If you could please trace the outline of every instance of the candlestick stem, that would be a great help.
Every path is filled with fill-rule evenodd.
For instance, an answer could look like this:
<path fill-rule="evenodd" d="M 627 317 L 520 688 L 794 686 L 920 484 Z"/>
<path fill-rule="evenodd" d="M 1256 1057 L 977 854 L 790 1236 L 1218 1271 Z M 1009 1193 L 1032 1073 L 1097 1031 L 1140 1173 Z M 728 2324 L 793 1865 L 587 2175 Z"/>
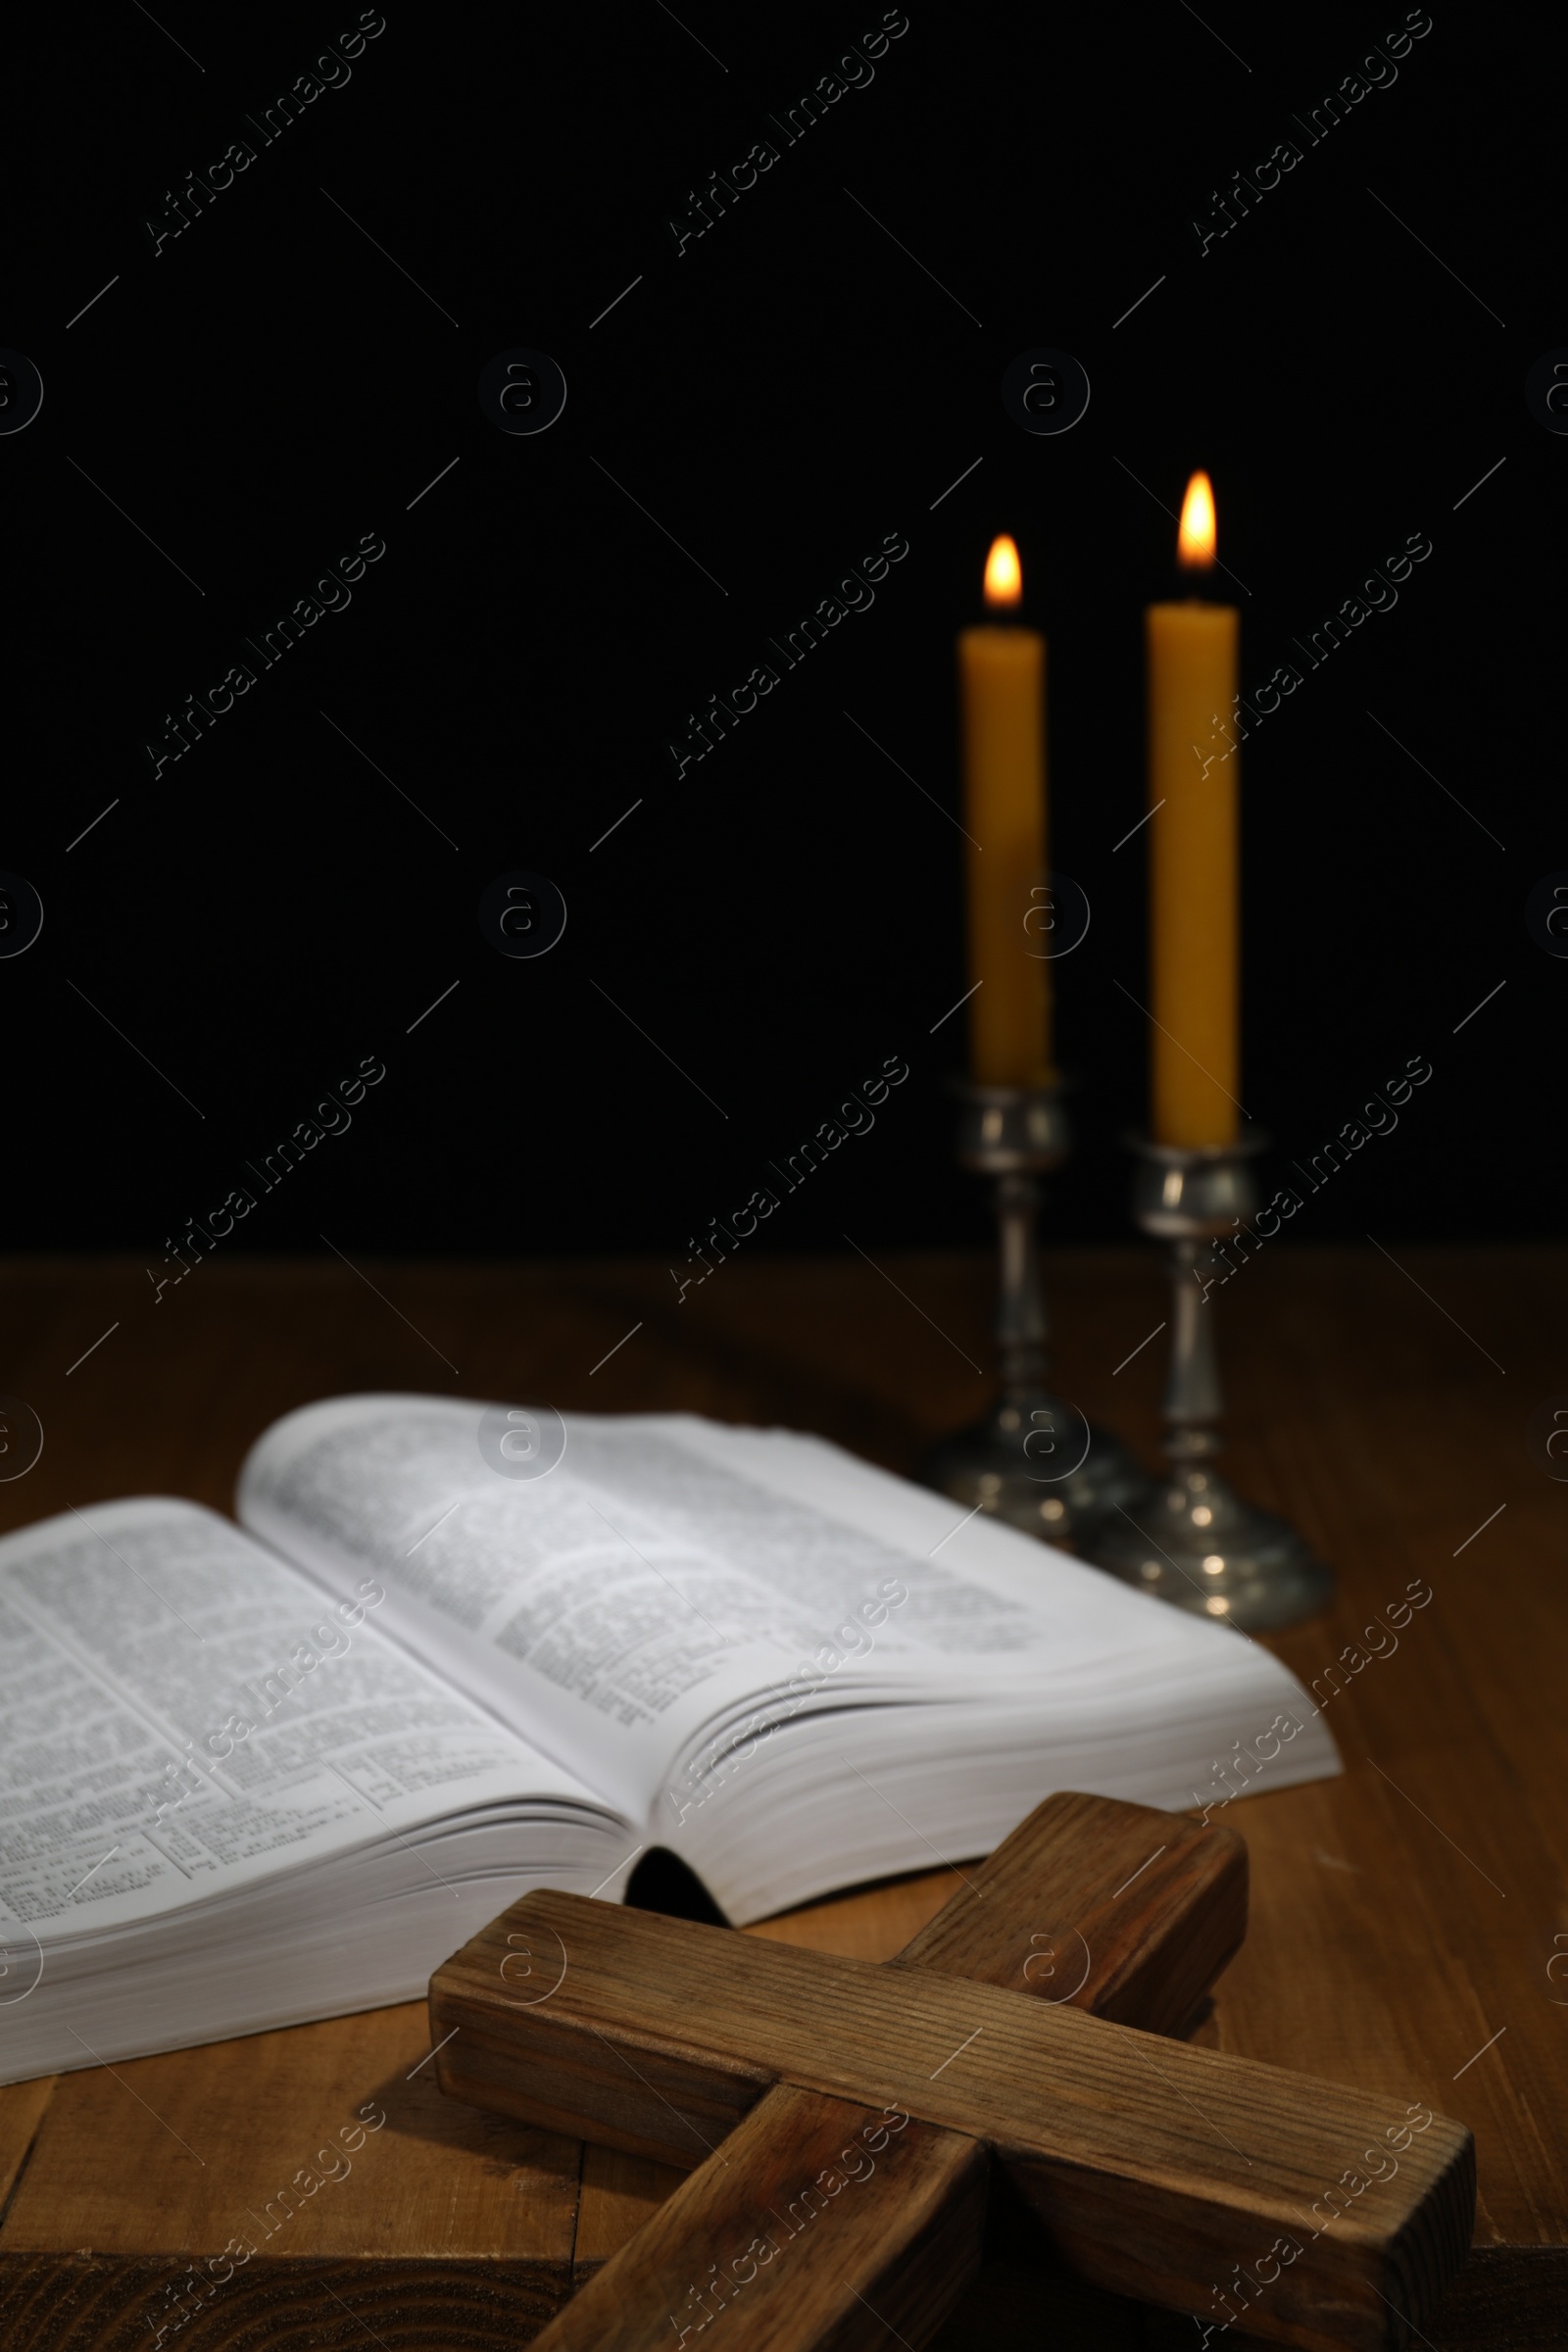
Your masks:
<path fill-rule="evenodd" d="M 1215 1308 L 1207 1301 L 1216 1278 L 1202 1278 L 1200 1249 L 1254 1212 L 1256 1197 L 1250 1162 L 1265 1141 L 1255 1132 L 1235 1145 L 1188 1149 L 1135 1142 L 1140 1157 L 1134 1196 L 1135 1217 L 1144 1230 L 1168 1244 L 1170 1353 L 1163 1406 L 1169 1473 L 1095 1529 L 1084 1551 L 1097 1565 L 1185 1609 L 1223 1619 L 1247 1631 L 1287 1626 L 1321 1610 L 1332 1593 L 1332 1578 L 1290 1523 L 1240 1498 L 1214 1467 L 1224 1407 L 1215 1342 Z"/>
<path fill-rule="evenodd" d="M 1169 1250 L 1171 1347 L 1163 1411 L 1169 1430 L 1167 1448 L 1173 1459 L 1199 1459 L 1218 1451 L 1219 1440 L 1211 1425 L 1223 1417 L 1223 1400 L 1214 1337 L 1214 1317 L 1205 1314 L 1197 1263 L 1200 1245 L 1193 1239 L 1172 1240 Z"/>
<path fill-rule="evenodd" d="M 1041 1189 L 1031 1174 L 1013 1172 L 1000 1175 L 996 1182 L 996 1213 L 999 1227 L 1000 1278 L 996 1331 L 1002 1386 L 1009 1394 L 1040 1384 L 1047 1366 L 1048 1324 L 1038 1258 L 1037 1224 Z"/>
<path fill-rule="evenodd" d="M 1070 1148 L 1070 1132 L 1058 1086 L 1009 1087 L 963 1084 L 956 1087 L 963 1103 L 957 1152 L 962 1165 L 993 1178 L 999 1248 L 999 1286 L 995 1329 L 1001 1394 L 991 1411 L 975 1424 L 939 1443 L 922 1467 L 924 1480 L 971 1509 L 985 1509 L 1052 1543 L 1076 1542 L 1107 1512 L 1143 1492 L 1143 1473 L 1116 1437 L 1090 1424 L 1079 1409 L 1047 1386 L 1049 1330 L 1038 1253 L 1039 1175 L 1062 1164 Z"/>

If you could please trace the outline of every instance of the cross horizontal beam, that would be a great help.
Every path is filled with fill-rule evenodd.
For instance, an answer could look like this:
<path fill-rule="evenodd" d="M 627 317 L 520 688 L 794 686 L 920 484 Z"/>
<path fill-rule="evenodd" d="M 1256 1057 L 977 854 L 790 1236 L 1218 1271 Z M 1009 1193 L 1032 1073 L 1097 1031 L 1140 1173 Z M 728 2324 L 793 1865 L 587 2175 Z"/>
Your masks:
<path fill-rule="evenodd" d="M 848 2352 L 864 2342 L 886 2352 L 889 2328 L 912 2352 L 929 2343 L 980 2270 L 990 2153 L 960 2134 L 897 2119 L 779 2082 L 559 2316 L 539 2344 L 547 2352 L 667 2352 L 666 2324 L 680 2340 L 728 2312 L 727 2331 L 751 2352 Z M 1158 2032 L 1182 2027 L 1246 1936 L 1248 1850 L 1237 1834 L 1104 1797 L 1060 1791 L 1037 1807 L 984 1862 L 971 1866 L 947 1905 L 899 1955 L 897 1965 L 1005 1986 L 1024 1998 L 1071 2005 Z M 1022 1917 L 1044 1921 L 1019 1950 L 1000 1924 Z M 812 2221 L 830 2212 L 832 2228 L 815 2231 Z"/>
<path fill-rule="evenodd" d="M 920 1968 L 886 1969 L 542 1890 L 523 1898 L 439 1971 L 430 1988 L 433 2037 L 455 2034 L 439 2060 L 444 2088 L 525 2121 L 686 2166 L 713 2151 L 775 2082 L 882 2113 L 891 2110 L 994 2149 L 1073 2265 L 1103 2287 L 1186 2311 L 1207 2311 L 1230 2266 L 1276 2258 L 1275 2293 L 1247 2318 L 1248 2328 L 1338 2343 L 1390 2341 L 1386 2316 L 1363 2337 L 1343 2332 L 1353 2316 L 1424 2308 L 1467 2248 L 1474 2192 L 1472 2141 L 1463 2128 L 1424 2111 L 1418 2133 L 1397 2104 Z M 1029 1949 L 1028 1916 L 997 1922 L 1000 1936 Z M 1276 2239 L 1298 2249 L 1279 2267 Z"/>

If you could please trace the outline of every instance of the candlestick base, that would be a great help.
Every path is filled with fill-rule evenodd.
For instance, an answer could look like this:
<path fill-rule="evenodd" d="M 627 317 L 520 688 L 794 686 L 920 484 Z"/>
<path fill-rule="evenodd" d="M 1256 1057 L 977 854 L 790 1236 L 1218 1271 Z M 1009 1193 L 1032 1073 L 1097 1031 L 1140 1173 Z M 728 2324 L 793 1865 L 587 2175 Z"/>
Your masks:
<path fill-rule="evenodd" d="M 1144 1498 L 1148 1481 L 1133 1455 L 1112 1433 L 1087 1422 L 1078 1409 L 1043 1387 L 1007 1392 L 985 1417 L 933 1446 L 921 1467 L 921 1480 L 971 1510 L 982 1509 L 1044 1541 L 1069 1547 L 1120 1506 L 1132 1509 Z"/>
<path fill-rule="evenodd" d="M 1059 1083 L 1032 1088 L 954 1084 L 962 1103 L 957 1152 L 961 1165 L 995 1179 L 1001 1266 L 997 1336 L 1003 1394 L 983 1419 L 937 1444 L 921 1465 L 921 1480 L 971 1510 L 982 1509 L 1048 1542 L 1070 1544 L 1121 1504 L 1132 1504 L 1148 1485 L 1136 1459 L 1113 1434 L 1089 1424 L 1080 1410 L 1045 1385 L 1047 1325 L 1036 1250 L 1037 1176 L 1063 1164 L 1072 1141 Z"/>
<path fill-rule="evenodd" d="M 1326 1607 L 1333 1591 L 1333 1576 L 1313 1555 L 1304 1539 L 1285 1520 L 1239 1497 L 1219 1472 L 1200 1463 L 1176 1462 L 1163 1485 L 1148 1484 L 1140 1496 L 1126 1502 L 1096 1530 L 1089 1557 L 1098 1566 L 1183 1609 L 1219 1618 L 1247 1632 L 1289 1626 Z"/>
<path fill-rule="evenodd" d="M 1227 1235 L 1256 1209 L 1256 1189 L 1250 1163 L 1266 1140 L 1257 1132 L 1232 1145 L 1188 1150 L 1132 1139 L 1139 1155 L 1133 1201 L 1136 1222 L 1168 1245 L 1171 1348 L 1164 1410 L 1170 1470 L 1132 1501 L 1123 1501 L 1095 1529 L 1085 1553 L 1096 1565 L 1186 1610 L 1227 1621 L 1248 1632 L 1290 1625 L 1324 1608 L 1333 1592 L 1333 1578 L 1290 1523 L 1240 1498 L 1213 1466 L 1223 1406 L 1207 1292 L 1197 1262 L 1200 1244 Z"/>

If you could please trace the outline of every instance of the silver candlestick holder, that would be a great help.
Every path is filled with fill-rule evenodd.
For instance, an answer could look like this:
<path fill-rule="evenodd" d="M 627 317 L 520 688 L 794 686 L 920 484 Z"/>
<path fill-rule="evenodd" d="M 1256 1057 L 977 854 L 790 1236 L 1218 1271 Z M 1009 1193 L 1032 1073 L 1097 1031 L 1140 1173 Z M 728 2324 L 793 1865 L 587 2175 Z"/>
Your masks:
<path fill-rule="evenodd" d="M 1214 1467 L 1223 1404 L 1211 1315 L 1198 1265 L 1201 1246 L 1230 1233 L 1258 1206 L 1252 1161 L 1267 1140 L 1256 1132 L 1233 1145 L 1187 1149 L 1132 1138 L 1138 1157 L 1133 1196 L 1134 1217 L 1143 1230 L 1167 1244 L 1171 1289 L 1169 1370 L 1163 1405 L 1169 1473 L 1097 1528 L 1087 1553 L 1095 1564 L 1189 1611 L 1215 1617 L 1249 1631 L 1291 1625 L 1323 1609 L 1332 1592 L 1332 1576 L 1290 1523 L 1240 1498 Z"/>
<path fill-rule="evenodd" d="M 921 1467 L 924 1482 L 973 1509 L 982 1508 L 1040 1538 L 1055 1543 L 1074 1541 L 1119 1503 L 1130 1506 L 1147 1487 L 1144 1475 L 1126 1446 L 1046 1387 L 1048 1327 L 1037 1251 L 1038 1177 L 1061 1165 L 1070 1152 L 1071 1133 L 1059 1087 L 986 1086 L 955 1081 L 961 1106 L 957 1150 L 960 1165 L 994 1179 L 1000 1250 L 1000 1280 L 996 1334 L 1001 1386 L 997 1403 L 981 1420 L 936 1445 Z"/>

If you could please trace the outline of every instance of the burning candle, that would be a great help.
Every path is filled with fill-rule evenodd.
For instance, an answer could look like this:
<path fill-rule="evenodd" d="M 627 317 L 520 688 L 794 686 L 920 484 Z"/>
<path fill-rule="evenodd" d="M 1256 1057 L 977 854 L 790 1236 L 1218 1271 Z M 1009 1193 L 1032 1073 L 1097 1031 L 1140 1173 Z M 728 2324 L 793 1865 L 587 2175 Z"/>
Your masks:
<path fill-rule="evenodd" d="M 1239 978 L 1238 754 L 1230 726 L 1236 707 L 1239 614 L 1233 606 L 1211 601 L 1216 535 L 1212 494 L 1206 473 L 1197 472 L 1189 483 L 1180 520 L 1177 560 L 1190 587 L 1186 599 L 1150 606 L 1147 612 L 1151 826 L 1152 1130 L 1154 1141 L 1188 1148 L 1234 1143 L 1239 1105 Z"/>
<path fill-rule="evenodd" d="M 1018 619 L 1022 594 L 1021 566 L 1013 540 L 1002 535 L 992 546 L 983 576 L 989 619 L 962 631 L 958 640 L 962 723 L 969 972 L 972 990 L 969 1002 L 972 1077 L 980 1084 L 1034 1086 L 1052 1077 L 1050 966 L 1039 955 L 1041 890 L 1046 881 L 1045 638 Z"/>

